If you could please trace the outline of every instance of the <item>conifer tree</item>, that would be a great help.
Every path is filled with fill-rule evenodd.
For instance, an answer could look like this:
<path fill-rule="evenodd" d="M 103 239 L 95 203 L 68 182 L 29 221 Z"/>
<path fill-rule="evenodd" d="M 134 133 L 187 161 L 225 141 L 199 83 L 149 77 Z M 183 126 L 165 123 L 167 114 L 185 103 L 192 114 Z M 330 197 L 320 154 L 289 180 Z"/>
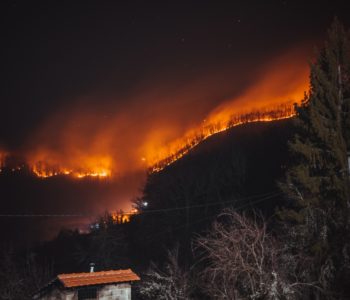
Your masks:
<path fill-rule="evenodd" d="M 290 144 L 291 156 L 291 165 L 286 174 L 286 182 L 280 186 L 286 192 L 288 203 L 279 213 L 288 230 L 287 243 L 291 251 L 300 253 L 299 272 L 303 273 L 307 281 L 317 281 L 323 289 L 327 299 L 345 297 L 345 287 L 350 269 L 349 258 L 350 251 L 349 246 L 350 239 L 349 232 L 349 169 L 347 153 L 350 149 L 350 116 L 349 112 L 350 92 L 350 36 L 336 19 L 329 30 L 327 39 L 315 62 L 311 64 L 310 83 L 310 91 L 306 94 L 301 104 L 296 106 L 296 133 Z"/>

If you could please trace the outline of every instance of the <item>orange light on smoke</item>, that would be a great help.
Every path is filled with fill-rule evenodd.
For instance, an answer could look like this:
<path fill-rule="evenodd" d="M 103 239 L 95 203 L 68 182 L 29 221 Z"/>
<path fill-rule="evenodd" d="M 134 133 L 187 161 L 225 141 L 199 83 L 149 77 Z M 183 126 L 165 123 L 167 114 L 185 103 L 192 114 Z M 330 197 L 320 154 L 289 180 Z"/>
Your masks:
<path fill-rule="evenodd" d="M 270 122 L 290 118 L 295 115 L 294 107 L 293 103 L 285 103 L 287 104 L 280 105 L 274 108 L 272 107 L 268 107 L 260 110 L 234 115 L 227 119 L 227 120 L 216 123 L 208 124 L 196 130 L 189 132 L 184 138 L 179 140 L 168 146 L 168 155 L 163 159 L 154 163 L 151 167 L 151 172 L 158 172 L 165 168 L 185 155 L 202 141 L 213 135 L 224 131 L 236 126 L 254 122 Z"/>
<path fill-rule="evenodd" d="M 304 58 L 294 54 L 288 54 L 271 62 L 250 76 L 255 81 L 247 88 L 242 88 L 239 95 L 224 101 L 218 98 L 218 103 L 213 110 L 208 109 L 199 113 L 193 105 L 200 105 L 202 99 L 206 99 L 199 87 L 188 88 L 189 92 L 171 95 L 154 93 L 141 93 L 131 100 L 123 102 L 124 106 L 115 110 L 111 109 L 110 117 L 106 119 L 101 117 L 101 113 L 92 109 L 87 111 L 75 110 L 64 111 L 51 118 L 41 129 L 39 136 L 33 142 L 26 156 L 29 166 L 38 177 L 44 178 L 60 175 L 66 175 L 75 178 L 84 178 L 88 177 L 103 178 L 143 171 L 147 169 L 157 172 L 182 157 L 202 141 L 215 134 L 239 125 L 252 122 L 266 122 L 284 119 L 294 116 L 294 103 L 300 103 L 309 87 L 309 70 Z M 211 84 L 210 79 L 203 82 L 202 86 Z M 162 89 L 162 84 L 157 84 L 157 91 Z M 226 90 L 228 95 L 234 91 Z M 212 98 L 217 97 L 214 92 Z M 183 119 L 188 120 L 184 124 Z"/>
<path fill-rule="evenodd" d="M 8 154 L 3 150 L 0 149 L 0 172 L 2 172 L 2 171 L 5 166 L 5 161 Z"/>
<path fill-rule="evenodd" d="M 60 175 L 65 175 L 80 179 L 88 177 L 104 178 L 112 176 L 111 165 L 111 159 L 108 157 L 88 157 L 82 156 L 77 162 L 73 161 L 66 161 L 60 162 L 55 160 L 51 158 L 47 159 L 46 157 L 49 157 L 49 153 L 41 152 L 39 155 L 38 153 L 35 160 L 33 157 L 30 163 L 33 173 L 37 176 L 41 178 L 47 178 Z M 68 165 L 68 167 L 62 166 L 63 162 Z"/>
<path fill-rule="evenodd" d="M 262 75 L 260 81 L 247 90 L 240 97 L 226 101 L 213 110 L 205 119 L 202 124 L 187 131 L 184 136 L 155 151 L 156 155 L 150 154 L 147 160 L 150 164 L 150 168 L 152 172 L 158 172 L 182 157 L 202 141 L 215 134 L 236 126 L 253 122 L 266 122 L 280 120 L 290 118 L 295 115 L 294 104 L 301 102 L 304 97 L 305 92 L 309 90 L 309 69 L 305 66 L 293 65 L 293 61 L 291 64 L 282 66 L 278 64 Z"/>

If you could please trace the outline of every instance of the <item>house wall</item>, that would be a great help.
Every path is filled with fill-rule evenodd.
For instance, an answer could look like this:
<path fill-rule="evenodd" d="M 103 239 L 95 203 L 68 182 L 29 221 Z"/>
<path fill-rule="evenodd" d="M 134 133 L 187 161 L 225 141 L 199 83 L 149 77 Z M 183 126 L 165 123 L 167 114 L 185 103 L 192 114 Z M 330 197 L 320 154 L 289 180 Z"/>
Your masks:
<path fill-rule="evenodd" d="M 98 299 L 101 300 L 131 300 L 131 285 L 127 283 L 122 283 L 124 284 L 116 284 L 106 285 L 102 287 L 102 288 L 98 290 Z"/>
<path fill-rule="evenodd" d="M 97 292 L 98 300 L 131 300 L 131 285 L 127 283 L 123 283 L 121 284 L 115 284 L 105 285 L 100 287 Z M 77 290 L 60 290 L 56 288 L 45 295 L 33 299 L 48 300 L 78 300 L 78 294 Z"/>

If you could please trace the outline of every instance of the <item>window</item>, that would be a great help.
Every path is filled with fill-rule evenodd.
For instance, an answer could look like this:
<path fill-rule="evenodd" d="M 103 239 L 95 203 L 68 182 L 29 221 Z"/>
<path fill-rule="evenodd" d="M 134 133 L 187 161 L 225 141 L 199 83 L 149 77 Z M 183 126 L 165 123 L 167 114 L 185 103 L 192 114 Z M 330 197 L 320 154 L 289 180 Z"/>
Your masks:
<path fill-rule="evenodd" d="M 97 288 L 96 288 L 90 287 L 92 288 L 87 288 L 79 289 L 78 292 L 78 300 L 97 299 Z"/>

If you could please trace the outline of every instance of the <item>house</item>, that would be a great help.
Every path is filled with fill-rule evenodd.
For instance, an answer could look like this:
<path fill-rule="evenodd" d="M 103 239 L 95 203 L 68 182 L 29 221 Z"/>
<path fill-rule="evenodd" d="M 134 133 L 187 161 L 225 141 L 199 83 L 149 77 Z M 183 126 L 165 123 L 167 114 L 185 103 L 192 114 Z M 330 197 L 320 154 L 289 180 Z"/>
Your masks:
<path fill-rule="evenodd" d="M 114 300 L 131 300 L 131 283 L 141 280 L 131 269 L 94 272 L 92 267 L 88 273 L 81 273 L 61 274 L 40 290 L 33 296 L 33 299 L 48 300 L 81 300 L 85 299 Z"/>

